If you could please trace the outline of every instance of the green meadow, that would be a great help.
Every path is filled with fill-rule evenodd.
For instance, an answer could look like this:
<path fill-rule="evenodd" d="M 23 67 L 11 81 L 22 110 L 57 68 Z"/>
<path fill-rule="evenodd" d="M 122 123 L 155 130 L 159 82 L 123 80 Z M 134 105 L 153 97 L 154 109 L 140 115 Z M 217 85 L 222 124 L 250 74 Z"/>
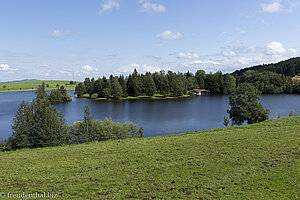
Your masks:
<path fill-rule="evenodd" d="M 300 199 L 300 117 L 291 117 L 271 120 L 256 124 L 237 127 L 232 127 L 171 136 L 101 142 L 69 146 L 56 147 L 32 150 L 28 149 L 11 152 L 0 152 L 0 193 L 20 193 L 49 192 L 57 194 L 57 199 L 206 199 Z"/>
<path fill-rule="evenodd" d="M 16 82 L 0 83 L 0 92 L 9 92 L 28 91 L 34 91 L 36 90 L 38 86 L 42 84 L 44 81 L 46 86 L 48 84 L 49 87 L 46 87 L 46 91 L 50 91 L 57 88 L 57 83 L 59 86 L 63 86 L 68 90 L 75 90 L 76 84 L 69 85 L 70 81 L 49 80 L 48 80 L 43 80 L 39 81 L 24 81 Z"/>

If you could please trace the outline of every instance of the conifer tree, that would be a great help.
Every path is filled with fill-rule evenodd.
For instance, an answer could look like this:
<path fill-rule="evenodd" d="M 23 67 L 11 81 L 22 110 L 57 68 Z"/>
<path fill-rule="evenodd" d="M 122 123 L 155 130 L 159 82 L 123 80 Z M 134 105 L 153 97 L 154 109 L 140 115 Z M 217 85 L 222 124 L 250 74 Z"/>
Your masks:
<path fill-rule="evenodd" d="M 84 83 L 80 83 L 76 85 L 74 94 L 75 94 L 79 97 L 84 95 L 86 92 L 85 84 Z"/>
<path fill-rule="evenodd" d="M 113 78 L 112 83 L 112 95 L 113 99 L 118 100 L 123 96 L 122 89 L 122 88 L 118 80 L 117 81 L 117 77 L 115 78 Z"/>

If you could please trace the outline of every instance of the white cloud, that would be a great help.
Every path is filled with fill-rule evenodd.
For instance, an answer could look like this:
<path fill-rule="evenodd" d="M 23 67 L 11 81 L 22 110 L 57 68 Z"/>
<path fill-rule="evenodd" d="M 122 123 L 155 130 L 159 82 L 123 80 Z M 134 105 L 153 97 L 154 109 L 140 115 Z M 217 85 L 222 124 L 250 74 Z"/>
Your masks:
<path fill-rule="evenodd" d="M 166 10 L 165 6 L 161 5 L 162 4 L 158 4 L 147 2 L 146 2 L 142 4 L 142 8 L 146 11 L 151 12 L 157 12 L 164 13 Z"/>
<path fill-rule="evenodd" d="M 0 64 L 0 71 L 3 71 L 9 73 L 14 73 L 14 72 L 18 70 L 15 68 L 11 68 L 9 65 L 5 64 Z"/>
<path fill-rule="evenodd" d="M 268 43 L 266 47 L 266 54 L 269 55 L 278 55 L 285 54 L 286 52 L 286 50 L 280 42 L 273 41 L 275 42 Z"/>
<path fill-rule="evenodd" d="M 88 72 L 93 71 L 93 67 L 92 67 L 88 65 L 84 65 L 82 68 L 82 70 L 87 71 Z"/>
<path fill-rule="evenodd" d="M 10 69 L 9 65 L 5 64 L 1 64 L 0 66 L 0 70 L 3 71 L 8 71 Z"/>
<path fill-rule="evenodd" d="M 195 60 L 187 63 L 183 63 L 184 65 L 188 65 L 203 64 L 209 64 L 216 65 L 220 65 L 221 63 L 215 61 L 209 60 Z"/>
<path fill-rule="evenodd" d="M 199 55 L 196 53 L 186 53 L 180 52 L 177 57 L 178 58 L 194 59 L 199 59 Z"/>
<path fill-rule="evenodd" d="M 233 57 L 231 56 L 236 56 L 236 53 L 233 51 L 224 51 L 223 54 L 225 56 L 231 57 L 229 56 Z"/>
<path fill-rule="evenodd" d="M 117 69 L 115 73 L 118 74 L 128 74 L 133 72 L 135 68 L 139 73 L 152 72 L 150 73 L 158 72 L 162 70 L 162 68 L 158 66 L 154 66 L 145 64 L 142 65 L 138 64 L 131 64 L 127 66 L 123 66 Z"/>
<path fill-rule="evenodd" d="M 120 3 L 116 0 L 109 0 L 105 1 L 101 6 L 101 9 L 99 13 L 101 16 L 104 12 L 109 11 L 115 9 L 119 9 L 120 7 Z"/>
<path fill-rule="evenodd" d="M 57 38 L 68 36 L 72 36 L 73 34 L 69 31 L 63 32 L 57 29 L 53 30 L 53 31 L 51 35 L 52 37 Z"/>
<path fill-rule="evenodd" d="M 98 75 L 98 74 L 101 70 L 102 69 L 91 67 L 93 66 L 87 65 L 83 65 L 85 66 L 81 67 L 81 72 L 86 75 Z"/>
<path fill-rule="evenodd" d="M 298 53 L 299 52 L 295 49 L 291 48 L 289 49 L 288 50 L 289 54 L 291 54 L 291 56 L 296 56 Z"/>
<path fill-rule="evenodd" d="M 183 34 L 181 33 L 173 33 L 172 31 L 168 30 L 165 31 L 157 35 L 157 38 L 164 39 L 179 39 L 183 37 Z"/>
<path fill-rule="evenodd" d="M 282 7 L 281 3 L 279 2 L 281 1 L 274 1 L 270 3 L 261 4 L 261 8 L 263 12 L 270 13 L 275 13 L 281 11 Z"/>
<path fill-rule="evenodd" d="M 58 37 L 62 37 L 63 35 L 61 31 L 59 30 L 54 30 L 52 34 L 52 36 L 58 38 Z"/>

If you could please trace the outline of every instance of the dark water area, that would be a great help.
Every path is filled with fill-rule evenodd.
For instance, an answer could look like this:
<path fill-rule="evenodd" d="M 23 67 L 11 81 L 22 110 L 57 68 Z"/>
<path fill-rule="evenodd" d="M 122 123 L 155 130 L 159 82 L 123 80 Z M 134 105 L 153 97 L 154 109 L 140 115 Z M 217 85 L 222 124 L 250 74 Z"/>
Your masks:
<path fill-rule="evenodd" d="M 180 99 L 158 100 L 138 100 L 116 101 L 97 101 L 81 98 L 74 97 L 72 102 L 54 105 L 65 117 L 67 123 L 72 124 L 76 121 L 83 121 L 83 110 L 85 105 L 89 105 L 91 114 L 95 119 L 102 120 L 105 118 L 111 118 L 115 122 L 123 122 L 130 121 L 144 128 L 145 137 L 149 137 L 167 135 L 224 127 L 223 124 L 224 116 L 227 116 L 226 110 L 229 108 L 228 101 L 228 96 L 224 95 L 202 95 L 204 96 Z M 0 93 L 0 141 L 12 135 L 11 126 L 14 115 L 20 103 L 24 100 L 30 102 L 35 96 L 33 92 L 18 92 L 14 93 Z M 270 109 L 270 118 L 277 118 L 278 114 L 282 117 L 286 117 L 293 110 L 300 114 L 300 95 L 262 95 L 261 100 L 264 107 Z M 74 93 L 69 91 L 70 94 Z"/>

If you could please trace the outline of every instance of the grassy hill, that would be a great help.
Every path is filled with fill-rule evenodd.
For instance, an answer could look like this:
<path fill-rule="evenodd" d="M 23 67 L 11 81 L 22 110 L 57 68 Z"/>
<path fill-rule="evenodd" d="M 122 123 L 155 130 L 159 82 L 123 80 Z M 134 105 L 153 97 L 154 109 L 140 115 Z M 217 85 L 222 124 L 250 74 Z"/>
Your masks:
<path fill-rule="evenodd" d="M 41 85 L 43 81 L 47 85 L 48 83 L 49 87 L 46 87 L 46 90 L 49 91 L 55 89 L 57 84 L 61 86 L 63 85 L 67 90 L 75 90 L 76 84 L 70 85 L 69 82 L 71 81 L 48 80 L 44 80 L 39 81 L 24 81 L 16 82 L 0 83 L 0 92 L 9 92 L 28 91 L 33 91 L 37 89 L 38 85 Z"/>
<path fill-rule="evenodd" d="M 300 199 L 300 117 L 291 117 L 271 120 L 258 124 L 199 132 L 195 133 L 161 137 L 115 141 L 99 142 L 79 145 L 0 153 L 0 192 L 20 193 L 49 192 L 58 194 L 58 199 L 175 199 L 264 199 Z"/>

